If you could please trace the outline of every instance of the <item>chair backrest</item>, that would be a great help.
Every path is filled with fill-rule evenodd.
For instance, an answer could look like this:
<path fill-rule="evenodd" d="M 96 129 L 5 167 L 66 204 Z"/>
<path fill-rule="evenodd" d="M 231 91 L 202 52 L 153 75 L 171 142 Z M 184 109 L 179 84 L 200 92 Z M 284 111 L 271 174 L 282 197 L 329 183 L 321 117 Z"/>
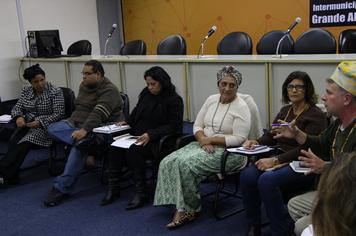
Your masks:
<path fill-rule="evenodd" d="M 75 109 L 75 95 L 72 89 L 64 87 L 60 87 L 63 93 L 65 105 L 65 118 L 66 118 L 70 117 L 72 113 Z"/>
<path fill-rule="evenodd" d="M 223 37 L 221 41 L 219 42 L 217 47 L 217 51 L 219 55 L 226 55 L 245 54 L 252 54 L 252 40 L 250 36 L 247 33 L 243 32 L 231 32 Z"/>
<path fill-rule="evenodd" d="M 1 108 L 2 114 L 11 114 L 11 112 L 13 108 L 16 104 L 18 100 L 17 98 L 15 99 L 14 99 L 3 101 L 1 103 Z"/>
<path fill-rule="evenodd" d="M 120 55 L 146 55 L 146 45 L 144 41 L 142 40 L 134 40 L 125 44 L 120 50 Z"/>
<path fill-rule="evenodd" d="M 247 94 L 244 94 L 238 93 L 238 96 L 242 98 L 246 103 L 248 106 L 250 110 L 251 116 L 251 126 L 250 131 L 248 137 L 249 140 L 255 140 L 262 136 L 263 132 L 261 118 L 257 105 L 254 100 L 253 97 Z"/>
<path fill-rule="evenodd" d="M 297 39 L 294 46 L 294 53 L 297 54 L 335 54 L 336 52 L 336 41 L 334 37 L 329 31 L 319 28 L 314 28 L 305 32 L 297 38 Z"/>
<path fill-rule="evenodd" d="M 129 105 L 129 99 L 128 95 L 122 92 L 120 92 L 121 97 L 123 101 L 123 113 L 126 121 L 127 120 L 129 119 L 129 114 L 130 110 Z"/>
<path fill-rule="evenodd" d="M 275 30 L 267 33 L 262 36 L 257 44 L 256 49 L 257 54 L 276 54 L 276 51 L 279 40 L 285 35 L 285 31 L 279 30 Z M 289 33 L 281 42 L 280 46 L 279 51 L 278 53 L 285 54 L 289 54 L 293 53 L 294 41 L 294 40 Z"/>
<path fill-rule="evenodd" d="M 342 31 L 339 36 L 339 53 L 356 53 L 356 29 L 349 29 Z"/>
<path fill-rule="evenodd" d="M 92 50 L 92 46 L 90 42 L 91 41 L 85 40 L 80 40 L 76 42 L 75 42 L 69 46 L 68 51 L 67 49 L 67 54 L 72 55 L 91 55 Z"/>
<path fill-rule="evenodd" d="M 160 42 L 157 47 L 157 55 L 186 55 L 186 42 L 184 38 L 180 35 L 171 35 L 164 39 L 160 41 Z"/>

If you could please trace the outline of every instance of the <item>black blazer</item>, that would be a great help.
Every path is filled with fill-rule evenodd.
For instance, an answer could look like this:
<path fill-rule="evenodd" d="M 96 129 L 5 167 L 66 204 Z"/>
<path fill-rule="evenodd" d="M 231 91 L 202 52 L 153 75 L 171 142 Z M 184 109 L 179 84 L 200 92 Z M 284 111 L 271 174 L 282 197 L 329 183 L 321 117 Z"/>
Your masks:
<path fill-rule="evenodd" d="M 136 106 L 131 113 L 128 122 L 131 127 L 131 135 L 141 135 L 146 132 L 148 133 L 151 141 L 154 142 L 158 142 L 160 138 L 168 134 L 178 133 L 182 132 L 183 124 L 183 101 L 181 97 L 176 93 L 169 95 L 164 96 L 159 94 L 158 95 L 154 95 L 149 92 L 147 88 L 144 88 L 140 94 L 138 102 Z"/>

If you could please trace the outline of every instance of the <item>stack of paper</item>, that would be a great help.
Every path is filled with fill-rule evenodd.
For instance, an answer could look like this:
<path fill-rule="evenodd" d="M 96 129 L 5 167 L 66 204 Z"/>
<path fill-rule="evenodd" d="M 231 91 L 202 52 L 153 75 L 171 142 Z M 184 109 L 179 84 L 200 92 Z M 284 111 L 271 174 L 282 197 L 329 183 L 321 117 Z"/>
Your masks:
<path fill-rule="evenodd" d="M 110 125 L 99 127 L 93 129 L 93 132 L 98 133 L 110 134 L 113 133 L 120 131 L 131 129 L 129 125 L 124 125 L 120 126 L 120 125 L 113 124 L 111 125 Z"/>
<path fill-rule="evenodd" d="M 0 123 L 9 123 L 11 120 L 11 115 L 3 114 L 5 115 L 1 115 L 0 118 Z"/>
<path fill-rule="evenodd" d="M 129 134 L 125 134 L 120 136 L 114 137 L 114 139 L 115 141 L 110 145 L 113 146 L 127 149 L 133 144 L 140 145 L 136 143 L 138 136 L 133 136 Z"/>
<path fill-rule="evenodd" d="M 244 147 L 232 148 L 227 149 L 227 151 L 234 153 L 246 154 L 250 155 L 264 153 L 268 152 L 272 150 L 273 149 L 269 147 L 264 145 L 255 145 L 253 149 L 245 149 Z"/>
<path fill-rule="evenodd" d="M 300 173 L 305 173 L 310 171 L 312 169 L 305 167 L 301 166 L 300 161 L 293 161 L 289 164 L 290 166 L 295 172 Z"/>

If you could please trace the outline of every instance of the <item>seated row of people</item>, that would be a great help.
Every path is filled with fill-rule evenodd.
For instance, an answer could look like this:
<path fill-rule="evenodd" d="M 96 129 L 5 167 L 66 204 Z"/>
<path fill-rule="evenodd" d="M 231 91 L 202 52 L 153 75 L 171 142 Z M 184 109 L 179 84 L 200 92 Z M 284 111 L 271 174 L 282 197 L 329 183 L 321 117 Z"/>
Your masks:
<path fill-rule="evenodd" d="M 288 125 L 274 126 L 256 140 L 247 140 L 251 129 L 251 114 L 248 105 L 237 92 L 242 81 L 241 73 L 232 66 L 225 66 L 217 74 L 217 82 L 219 93 L 208 97 L 198 114 L 194 126 L 195 141 L 165 157 L 160 164 L 154 201 L 154 205 L 175 205 L 176 211 L 167 228 L 175 228 L 195 219 L 201 210 L 199 191 L 199 183 L 208 176 L 220 171 L 220 157 L 226 147 L 242 145 L 248 149 L 260 144 L 280 147 L 282 153 L 277 155 L 260 159 L 249 166 L 245 156 L 234 154 L 226 164 L 228 170 L 241 169 L 240 185 L 249 226 L 248 235 L 261 235 L 261 203 L 264 204 L 271 227 L 272 235 L 289 235 L 295 226 L 284 204 L 283 193 L 287 189 L 292 194 L 313 189 L 316 185 L 317 176 L 328 160 L 333 160 L 337 154 L 355 150 L 355 98 L 356 62 L 345 62 L 340 64 L 333 76 L 327 82 L 326 94 L 322 98 L 328 111 L 339 119 L 320 135 L 316 136 L 327 127 L 326 115 L 316 106 L 316 96 L 311 79 L 305 72 L 298 71 L 290 73 L 282 87 L 282 95 L 285 105 L 272 122 L 276 124 L 286 123 Z M 155 66 L 145 72 L 144 77 L 147 87 L 142 90 L 137 104 L 130 115 L 129 119 L 125 121 L 122 112 L 122 100 L 116 87 L 104 75 L 104 70 L 100 62 L 92 60 L 83 65 L 83 78 L 76 101 L 76 108 L 69 119 L 59 121 L 64 115 L 64 102 L 62 93 L 45 80 L 44 72 L 36 65 L 25 70 L 24 77 L 30 81 L 32 87 L 25 87 L 12 115 L 18 127 L 28 127 L 21 129 L 21 136 L 10 145 L 24 145 L 23 149 L 17 148 L 18 152 L 10 150 L 4 159 L 0 161 L 0 172 L 3 183 L 9 183 L 18 176 L 18 170 L 29 149 L 35 145 L 48 146 L 51 142 L 46 130 L 50 136 L 72 146 L 64 171 L 61 175 L 55 178 L 53 187 L 43 203 L 48 206 L 55 206 L 71 194 L 88 155 L 87 151 L 81 149 L 78 145 L 93 128 L 112 121 L 131 125 L 131 134 L 138 136 L 138 145 L 133 145 L 126 149 L 111 147 L 109 155 L 109 181 L 108 190 L 101 202 L 102 205 L 110 204 L 120 196 L 120 176 L 124 161 L 132 171 L 136 194 L 128 204 L 126 209 L 134 209 L 140 207 L 147 201 L 145 160 L 155 155 L 159 139 L 166 134 L 181 132 L 183 119 L 183 102 L 181 97 L 177 94 L 169 76 L 161 67 Z M 312 168 L 311 173 L 307 175 L 296 173 L 286 164 L 299 158 L 307 166 Z M 41 132 L 41 143 L 32 137 L 35 130 Z M 43 104 L 48 110 L 38 108 L 38 104 Z M 311 147 L 312 150 L 305 151 L 306 147 Z M 274 171 L 265 171 L 272 167 Z"/>

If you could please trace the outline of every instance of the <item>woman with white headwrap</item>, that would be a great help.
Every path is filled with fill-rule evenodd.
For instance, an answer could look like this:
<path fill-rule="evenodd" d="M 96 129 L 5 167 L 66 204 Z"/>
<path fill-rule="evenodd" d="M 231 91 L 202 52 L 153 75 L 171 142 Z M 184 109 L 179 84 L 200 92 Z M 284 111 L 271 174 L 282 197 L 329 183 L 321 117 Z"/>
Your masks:
<path fill-rule="evenodd" d="M 236 93 L 242 80 L 241 74 L 232 66 L 224 66 L 217 74 L 217 83 L 220 93 L 208 97 L 198 114 L 195 122 L 193 131 L 197 141 L 193 142 L 169 155 L 161 161 L 159 171 L 156 190 L 155 194 L 154 205 L 175 205 L 176 209 L 172 222 L 167 225 L 167 228 L 175 228 L 196 218 L 201 209 L 199 190 L 199 183 L 208 176 L 212 174 L 220 172 L 220 159 L 225 147 L 241 145 L 246 140 L 250 130 L 250 112 L 248 107 L 244 100 Z M 228 159 L 226 165 L 226 170 L 241 169 L 247 162 L 246 157 L 235 155 Z"/>

